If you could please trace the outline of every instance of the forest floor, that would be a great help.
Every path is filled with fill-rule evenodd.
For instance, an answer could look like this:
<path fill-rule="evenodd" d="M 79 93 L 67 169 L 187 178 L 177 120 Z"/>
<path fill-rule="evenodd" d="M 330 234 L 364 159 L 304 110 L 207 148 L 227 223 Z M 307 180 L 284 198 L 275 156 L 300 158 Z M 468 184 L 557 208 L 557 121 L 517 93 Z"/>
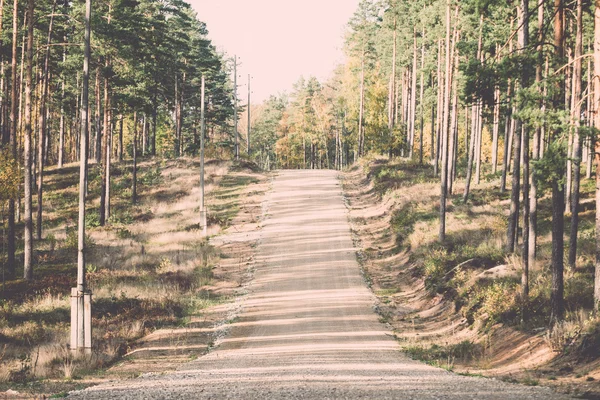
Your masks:
<path fill-rule="evenodd" d="M 111 380 L 132 377 L 151 372 L 170 370 L 205 353 L 228 330 L 227 322 L 235 311 L 236 298 L 243 290 L 253 268 L 256 239 L 247 233 L 260 230 L 263 197 L 268 188 L 268 175 L 258 172 L 253 164 L 209 160 L 206 166 L 206 196 L 210 241 L 203 237 L 199 228 L 199 163 L 194 159 L 182 158 L 174 160 L 148 160 L 140 162 L 138 174 L 139 203 L 135 205 L 130 204 L 131 164 L 115 164 L 112 188 L 112 214 L 106 227 L 99 226 L 97 216 L 100 173 L 94 164 L 90 169 L 90 189 L 86 223 L 91 251 L 88 258 L 87 277 L 94 296 L 93 317 L 94 350 L 90 356 L 73 356 L 67 347 L 69 323 L 69 292 L 75 281 L 76 264 L 77 166 L 68 164 L 63 170 L 51 169 L 47 171 L 45 187 L 44 239 L 36 244 L 35 280 L 30 283 L 20 279 L 5 282 L 0 310 L 0 398 L 41 398 L 46 395 L 60 396 L 71 390 Z M 235 240 L 226 240 L 232 232 Z"/>
<path fill-rule="evenodd" d="M 531 270 L 531 299 L 528 318 L 523 322 L 519 297 L 521 268 L 518 256 L 507 256 L 503 249 L 509 205 L 509 192 L 499 193 L 499 176 L 485 176 L 481 183 L 474 186 L 469 204 L 462 203 L 463 183 L 458 179 L 448 203 L 447 226 L 447 244 L 441 245 L 437 241 L 439 226 L 439 179 L 434 178 L 432 166 L 374 157 L 368 159 L 344 174 L 344 192 L 348 202 L 355 243 L 363 269 L 379 302 L 378 309 L 381 321 L 387 323 L 406 352 L 414 358 L 463 374 L 489 376 L 530 385 L 551 386 L 562 392 L 587 398 L 600 398 L 599 321 L 591 316 L 593 281 L 594 238 L 593 181 L 582 181 L 582 193 L 578 269 L 565 271 L 565 294 L 568 312 L 566 321 L 548 331 L 550 280 L 550 206 L 548 197 L 540 198 L 538 260 Z"/>

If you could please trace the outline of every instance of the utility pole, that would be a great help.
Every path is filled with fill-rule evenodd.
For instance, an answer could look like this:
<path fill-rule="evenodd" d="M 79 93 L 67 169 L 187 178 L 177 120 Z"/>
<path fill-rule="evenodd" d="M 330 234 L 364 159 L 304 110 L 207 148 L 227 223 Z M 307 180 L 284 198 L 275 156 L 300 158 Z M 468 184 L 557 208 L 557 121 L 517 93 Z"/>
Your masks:
<path fill-rule="evenodd" d="M 88 156 L 87 152 L 88 142 L 89 75 L 90 53 L 90 40 L 91 0 L 86 0 L 85 23 L 84 50 L 81 116 L 80 161 L 78 234 L 78 250 L 77 287 L 72 289 L 71 296 L 71 350 L 82 350 L 91 351 L 91 293 L 86 289 L 85 270 L 85 200 L 87 181 L 87 170 Z"/>
<path fill-rule="evenodd" d="M 249 73 L 248 75 L 248 89 L 247 122 L 247 153 L 249 157 L 251 153 L 250 141 L 251 125 L 251 104 L 250 100 L 251 94 L 251 77 Z"/>
<path fill-rule="evenodd" d="M 234 91 L 233 95 L 234 99 L 234 130 L 235 152 L 235 159 L 239 161 L 239 141 L 237 125 L 238 121 L 237 114 L 237 56 L 234 55 Z"/>
<path fill-rule="evenodd" d="M 204 237 L 207 235 L 207 219 L 205 205 L 205 183 L 204 160 L 204 148 L 205 126 L 205 78 L 203 73 L 201 80 L 201 126 L 200 149 L 200 213 L 201 219 L 200 223 Z"/>

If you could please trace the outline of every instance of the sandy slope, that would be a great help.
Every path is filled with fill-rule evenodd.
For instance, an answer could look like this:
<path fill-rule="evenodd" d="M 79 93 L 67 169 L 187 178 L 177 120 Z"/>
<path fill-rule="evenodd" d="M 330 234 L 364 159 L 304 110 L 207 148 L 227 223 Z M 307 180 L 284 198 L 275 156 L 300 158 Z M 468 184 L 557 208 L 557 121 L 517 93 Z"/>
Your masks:
<path fill-rule="evenodd" d="M 300 399 L 356 398 L 449 399 L 532 399 L 537 398 L 554 399 L 565 398 L 544 388 L 520 386 L 481 378 L 459 376 L 408 359 L 399 352 L 398 345 L 373 311 L 375 299 L 364 283 L 356 260 L 340 186 L 334 171 L 281 171 L 275 179 L 266 210 L 267 215 L 258 252 L 258 264 L 254 280 L 239 317 L 232 321 L 230 335 L 221 341 L 216 350 L 172 373 L 145 376 L 134 380 L 110 383 L 71 394 L 70 398 L 94 399 L 99 398 L 140 399 L 144 398 L 269 399 L 285 398 Z"/>

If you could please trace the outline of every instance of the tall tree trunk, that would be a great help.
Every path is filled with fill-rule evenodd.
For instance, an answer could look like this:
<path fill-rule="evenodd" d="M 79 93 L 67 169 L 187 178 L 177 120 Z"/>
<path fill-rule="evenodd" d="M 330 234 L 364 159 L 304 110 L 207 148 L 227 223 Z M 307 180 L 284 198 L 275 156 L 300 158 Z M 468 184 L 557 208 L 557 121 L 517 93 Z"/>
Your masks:
<path fill-rule="evenodd" d="M 587 71 L 587 87 L 588 93 L 587 98 L 586 105 L 587 127 L 593 127 L 594 125 L 592 114 L 593 91 L 592 74 L 591 58 L 588 58 Z M 593 160 L 594 151 L 593 150 L 594 146 L 593 143 L 594 141 L 592 136 L 588 136 L 586 140 L 586 145 L 587 153 L 585 158 L 586 160 L 586 179 L 591 179 Z"/>
<path fill-rule="evenodd" d="M 200 218 L 200 227 L 205 237 L 207 234 L 207 220 L 205 204 L 205 154 L 204 143 L 206 131 L 205 116 L 205 77 L 203 73 L 201 80 L 201 124 L 200 147 Z"/>
<path fill-rule="evenodd" d="M 529 241 L 529 227 L 530 219 L 529 198 L 530 194 L 529 189 L 529 129 L 526 124 L 522 124 L 522 143 L 523 147 L 522 151 L 523 159 L 523 222 L 523 243 L 522 262 L 523 266 L 521 283 L 522 291 L 521 295 L 523 301 L 527 301 L 529 297 L 529 259 L 528 255 Z M 527 51 L 529 34 L 529 0 L 521 0 L 520 11 L 519 50 L 521 53 Z M 529 87 L 529 77 L 527 68 L 524 65 L 521 69 L 521 87 L 525 89 Z M 518 173 L 515 167 L 515 175 Z M 526 312 L 523 316 L 526 317 Z"/>
<path fill-rule="evenodd" d="M 446 238 L 446 212 L 448 165 L 448 123 L 450 96 L 450 80 L 449 82 L 451 66 L 450 43 L 450 0 L 448 0 L 446 7 L 447 11 L 446 26 L 446 55 L 445 74 L 446 76 L 444 90 L 444 98 L 442 128 L 442 158 L 441 181 L 440 204 L 440 218 L 439 241 L 444 242 Z"/>
<path fill-rule="evenodd" d="M 477 112 L 475 116 L 476 128 L 475 157 L 475 183 L 479 186 L 481 174 L 482 137 L 483 127 L 483 101 L 479 98 L 476 105 Z M 477 54 L 479 61 L 483 64 L 484 60 L 483 47 L 482 43 L 483 39 L 483 29 L 484 17 L 482 13 L 480 17 L 479 26 L 478 49 Z"/>
<path fill-rule="evenodd" d="M 449 157 L 448 186 L 448 193 L 450 196 L 453 192 L 453 183 L 455 178 L 456 166 L 456 157 L 458 141 L 458 131 L 457 127 L 458 119 L 458 95 L 457 88 L 456 79 L 453 79 L 454 93 L 452 103 L 451 119 L 450 123 L 449 134 L 450 139 L 449 152 L 450 150 Z"/>
<path fill-rule="evenodd" d="M 390 90 L 388 111 L 389 147 L 389 158 L 391 159 L 393 155 L 394 131 L 396 110 L 397 104 L 395 108 L 395 99 L 397 99 L 396 86 L 396 68 L 397 46 L 397 20 L 394 16 L 393 42 L 392 61 L 392 69 L 390 79 Z"/>
<path fill-rule="evenodd" d="M 424 145 L 423 141 L 424 137 L 424 113 L 425 113 L 423 101 L 424 95 L 424 70 L 425 48 L 424 42 L 425 40 L 425 32 L 423 29 L 423 41 L 421 49 L 421 65 L 420 88 L 419 99 L 420 121 L 420 126 L 419 149 L 419 162 L 422 166 L 423 162 L 423 157 Z"/>
<path fill-rule="evenodd" d="M 31 104 L 32 100 L 33 56 L 34 22 L 34 0 L 28 0 L 27 21 L 27 50 L 26 63 L 25 86 L 25 106 L 24 115 L 25 125 L 24 148 L 24 232 L 24 279 L 29 280 L 33 280 L 33 234 L 32 211 L 32 138 L 33 129 L 32 126 Z"/>
<path fill-rule="evenodd" d="M 512 184 L 511 197 L 510 212 L 508 220 L 506 250 L 511 253 L 514 252 L 518 231 L 518 223 L 520 203 L 520 169 L 522 136 L 523 125 L 520 118 L 516 118 L 513 122 L 515 125 L 513 144 L 513 163 Z"/>
<path fill-rule="evenodd" d="M 11 103 L 10 120 L 11 124 L 10 131 L 10 149 L 13 159 L 18 160 L 17 151 L 18 131 L 17 120 L 17 45 L 18 23 L 18 0 L 13 0 L 12 48 L 11 71 Z M 9 199 L 8 212 L 7 252 L 7 276 L 9 279 L 15 277 L 16 261 L 16 203 L 15 199 Z"/>
<path fill-rule="evenodd" d="M 530 178 L 529 217 L 529 245 L 527 250 L 528 256 L 528 265 L 531 266 L 534 264 L 537 252 L 537 183 L 535 165 L 530 167 Z M 536 65 L 536 84 L 539 88 L 543 78 L 543 61 L 544 25 L 544 0 L 538 0 L 538 48 L 538 57 Z M 536 161 L 541 158 L 541 149 L 542 127 L 537 127 L 534 134 L 533 143 L 533 157 Z M 543 109 L 543 100 L 540 99 L 539 104 L 540 109 Z"/>
<path fill-rule="evenodd" d="M 472 108 L 472 114 L 471 137 L 470 145 L 468 149 L 468 156 L 466 176 L 465 190 L 463 194 L 463 202 L 466 203 L 470 194 L 470 189 L 473 169 L 473 165 L 476 159 L 481 157 L 477 153 L 478 151 L 480 155 L 480 146 L 478 146 L 479 137 L 478 124 L 480 120 L 479 115 L 480 115 L 479 108 L 479 100 L 478 98 Z M 482 14 L 479 21 L 479 32 L 478 41 L 477 58 L 481 60 L 482 44 L 482 32 L 484 19 Z M 467 131 L 465 131 L 465 135 L 467 135 Z M 478 176 L 479 170 L 476 175 Z M 478 167 L 479 163 L 477 163 Z"/>
<path fill-rule="evenodd" d="M 65 139 L 65 133 L 66 129 L 65 124 L 65 116 L 64 103 L 63 105 L 65 94 L 65 82 L 64 78 L 61 78 L 61 86 L 60 109 L 59 132 L 59 136 L 58 159 L 58 168 L 62 168 L 64 163 Z M 64 57 L 63 60 L 64 63 Z"/>
<path fill-rule="evenodd" d="M 594 309 L 598 310 L 600 303 L 600 140 L 596 136 L 595 141 L 595 159 L 596 163 L 595 190 L 596 213 L 595 220 L 596 244 L 595 267 L 594 290 L 594 301 L 595 305 Z M 600 0 L 595 0 L 594 23 L 594 83 L 594 104 L 593 108 L 594 112 L 594 127 L 600 130 L 600 90 L 598 82 L 600 78 Z"/>
<path fill-rule="evenodd" d="M 438 53 L 437 76 L 438 93 L 437 94 L 437 108 L 436 131 L 437 142 L 436 145 L 436 150 L 434 160 L 434 175 L 438 175 L 439 162 L 440 158 L 442 122 L 443 118 L 443 91 L 442 54 L 442 42 L 443 41 L 439 40 L 438 45 Z"/>
<path fill-rule="evenodd" d="M 505 117 L 505 126 L 504 149 L 502 171 L 500 187 L 500 192 L 503 193 L 506 191 L 506 183 L 508 172 L 511 144 L 510 137 L 512 130 L 511 126 L 514 122 L 511 117 L 510 113 L 509 111 Z"/>
<path fill-rule="evenodd" d="M 137 151 L 138 146 L 137 141 L 138 140 L 137 135 L 138 124 L 137 119 L 137 111 L 134 111 L 133 120 L 133 155 L 132 188 L 132 203 L 135 204 L 137 203 Z"/>
<path fill-rule="evenodd" d="M 104 226 L 108 217 L 106 216 L 107 203 L 109 200 L 106 196 L 109 191 L 110 183 L 110 149 L 109 131 L 110 127 L 109 117 L 109 82 L 107 77 L 104 77 L 104 95 L 103 102 L 104 100 L 103 121 L 103 141 L 102 146 L 104 150 L 104 159 L 102 171 L 102 181 L 100 197 L 99 218 L 99 222 L 100 226 Z M 108 61 L 106 65 L 108 68 Z"/>
<path fill-rule="evenodd" d="M 45 159 L 44 154 L 45 142 L 46 138 L 47 112 L 46 107 L 48 95 L 49 79 L 50 81 L 49 70 L 50 46 L 51 45 L 54 17 L 57 2 L 55 0 L 53 4 L 47 36 L 45 55 L 42 76 L 42 84 L 40 104 L 38 137 L 39 141 L 38 148 L 38 171 L 37 204 L 36 234 L 37 240 L 42 240 L 43 194 L 43 179 Z"/>
<path fill-rule="evenodd" d="M 475 125 L 475 165 L 475 184 L 478 185 L 480 184 L 481 174 L 481 167 L 482 145 L 483 120 L 482 115 L 482 109 L 483 107 L 481 99 L 478 99 L 475 108 L 476 109 L 474 125 Z"/>
<path fill-rule="evenodd" d="M 0 100 L 0 107 L 2 111 L 0 120 L 1 126 L 0 135 L 1 139 L 0 141 L 4 146 L 9 145 L 10 141 L 10 130 L 7 124 L 8 120 L 6 115 L 7 99 L 4 95 Z M 6 76 L 5 67 L 4 56 L 2 56 L 0 60 L 1 66 L 2 79 L 0 84 L 2 93 L 6 93 L 8 86 L 8 81 Z M 4 2 L 4 0 L 0 0 L 0 46 L 4 45 L 1 37 L 3 30 Z"/>
<path fill-rule="evenodd" d="M 61 73 L 61 85 L 60 108 L 59 133 L 58 163 L 58 169 L 62 168 L 64 163 L 65 143 L 65 135 L 66 131 L 65 120 L 65 109 L 64 105 L 65 97 L 65 78 L 64 73 Z M 62 62 L 63 66 L 66 62 L 67 46 L 63 46 Z M 69 4 L 68 0 L 64 0 L 63 11 L 66 15 L 68 11 Z M 63 37 L 63 42 L 67 43 L 68 39 L 66 32 Z"/>
<path fill-rule="evenodd" d="M 432 103 L 431 110 L 430 133 L 430 162 L 434 163 L 434 161 L 437 169 L 437 163 L 435 151 L 436 151 L 435 142 L 435 121 L 436 117 L 435 112 L 435 108 Z M 433 86 L 433 75 L 431 75 L 430 78 L 430 84 L 432 88 Z"/>
<path fill-rule="evenodd" d="M 151 148 L 151 152 L 152 156 L 156 156 L 156 132 L 157 124 L 158 104 L 157 95 L 155 91 L 153 99 L 152 120 L 152 133 Z"/>
<path fill-rule="evenodd" d="M 142 117 L 142 149 L 141 153 L 143 157 L 147 154 L 148 144 L 148 140 L 149 122 L 146 114 L 144 113 Z M 182 140 L 180 147 L 180 154 L 183 155 L 183 142 Z"/>
<path fill-rule="evenodd" d="M 174 99 L 175 105 L 174 103 L 175 133 L 175 149 L 174 149 L 176 157 L 178 157 L 181 155 L 180 150 L 181 136 L 180 138 L 181 132 L 180 125 L 179 110 L 180 112 L 179 103 L 179 78 L 177 72 L 175 75 Z"/>
<path fill-rule="evenodd" d="M 95 117 L 95 151 L 94 155 L 96 163 L 99 164 L 102 162 L 102 138 L 101 115 L 101 105 L 100 82 L 100 69 L 98 66 L 96 70 L 95 85 L 95 100 L 96 104 Z"/>
<path fill-rule="evenodd" d="M 577 0 L 576 29 L 576 37 L 573 74 L 573 102 L 574 106 L 572 112 L 573 122 L 575 126 L 574 136 L 573 167 L 573 182 L 571 208 L 571 220 L 568 263 L 571 269 L 575 269 L 576 265 L 577 251 L 577 241 L 579 221 L 578 209 L 579 205 L 580 185 L 580 172 L 582 153 L 580 131 L 582 102 L 581 104 L 582 72 L 583 36 L 583 7 L 582 0 Z"/>
<path fill-rule="evenodd" d="M 512 147 L 512 140 L 515 122 L 513 118 L 512 105 L 512 81 L 509 77 L 508 82 L 506 99 L 507 107 L 507 113 L 505 121 L 504 155 L 503 160 L 502 174 L 500 188 L 501 193 L 504 193 L 506 189 L 507 176 L 510 169 L 510 154 Z M 509 41 L 509 48 L 508 50 L 509 54 L 513 54 L 513 41 L 511 37 Z M 510 29 L 511 33 L 513 31 L 514 19 L 511 18 Z"/>
<path fill-rule="evenodd" d="M 496 174 L 497 170 L 498 158 L 498 149 L 500 118 L 500 90 L 498 86 L 496 86 L 494 93 L 493 121 L 492 136 L 492 174 Z"/>
<path fill-rule="evenodd" d="M 109 109 L 108 113 L 107 126 L 105 134 L 107 135 L 107 144 L 106 148 L 105 161 L 106 162 L 105 169 L 105 205 L 104 203 L 105 212 L 104 210 L 105 221 L 108 221 L 110 217 L 111 202 L 110 195 L 111 168 L 112 144 L 113 133 L 112 126 L 112 121 L 111 98 L 109 93 L 108 102 L 104 105 Z"/>
<path fill-rule="evenodd" d="M 364 146 L 364 132 L 363 128 L 364 110 L 364 93 L 365 79 L 364 72 L 365 65 L 364 67 L 365 50 L 363 49 L 361 60 L 361 66 L 360 89 L 359 110 L 358 133 L 358 155 L 360 158 L 363 154 Z"/>
<path fill-rule="evenodd" d="M 473 166 L 474 160 L 475 147 L 476 135 L 476 125 L 474 120 L 471 129 L 471 138 L 468 151 L 468 156 L 466 177 L 465 190 L 463 196 L 463 202 L 467 203 L 470 193 L 470 188 L 472 177 Z M 472 115 L 475 116 L 475 110 L 476 106 L 472 106 Z M 467 133 L 465 131 L 465 136 Z"/>
<path fill-rule="evenodd" d="M 88 144 L 89 134 L 89 75 L 90 53 L 90 44 L 91 28 L 90 24 L 91 16 L 91 0 L 86 0 L 84 43 L 84 51 L 81 105 L 80 115 L 81 119 L 80 144 L 81 147 L 80 152 L 79 191 L 78 230 L 78 253 L 77 276 L 77 349 L 83 349 L 85 345 L 85 340 L 86 336 L 84 320 L 84 306 L 83 295 L 87 292 L 86 277 L 86 254 L 85 231 L 85 217 L 86 213 L 85 204 L 88 181 L 88 158 L 89 148 Z"/>
<path fill-rule="evenodd" d="M 123 127 L 124 117 L 121 113 L 119 116 L 119 135 L 118 152 L 118 156 L 119 162 L 123 162 Z"/>
<path fill-rule="evenodd" d="M 417 81 L 417 37 L 416 28 L 415 26 L 413 36 L 413 58 L 411 79 L 410 92 L 410 105 L 409 128 L 409 147 L 408 156 L 412 160 L 414 149 L 416 113 Z"/>
<path fill-rule="evenodd" d="M 564 262 L 563 258 L 564 254 L 564 185 L 556 176 L 563 176 L 564 172 L 564 167 L 561 162 L 555 166 L 557 175 L 551 179 L 552 193 L 552 276 L 551 303 L 551 320 L 553 324 L 562 318 L 564 313 Z M 555 9 L 554 32 L 555 62 L 558 67 L 562 66 L 564 61 L 564 0 L 554 0 Z M 553 103 L 556 111 L 564 109 L 565 103 L 564 82 L 557 81 Z M 551 134 L 551 140 L 557 140 L 561 132 L 555 129 Z M 564 154 L 556 155 L 562 158 Z"/>
<path fill-rule="evenodd" d="M 451 45 L 450 57 L 451 67 L 449 81 L 452 101 L 450 107 L 450 122 L 448 135 L 449 137 L 449 153 L 448 166 L 447 191 L 450 196 L 453 192 L 453 185 L 456 168 L 456 153 L 458 138 L 457 134 L 458 114 L 458 105 L 457 82 L 454 78 L 455 71 L 458 69 L 458 58 L 455 52 L 455 47 L 458 40 L 458 33 L 455 26 L 454 29 Z"/>

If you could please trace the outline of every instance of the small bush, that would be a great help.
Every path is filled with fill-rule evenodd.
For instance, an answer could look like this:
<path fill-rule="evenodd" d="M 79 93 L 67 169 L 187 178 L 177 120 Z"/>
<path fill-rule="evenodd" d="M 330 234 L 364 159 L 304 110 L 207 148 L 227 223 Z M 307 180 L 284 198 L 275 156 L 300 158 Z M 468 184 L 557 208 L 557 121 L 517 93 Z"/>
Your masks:
<path fill-rule="evenodd" d="M 396 245 L 401 248 L 404 247 L 410 234 L 414 231 L 414 226 L 418 219 L 415 210 L 414 203 L 410 203 L 399 209 L 395 210 L 391 219 L 391 224 L 396 236 Z"/>
<path fill-rule="evenodd" d="M 157 165 L 156 167 L 149 169 L 146 173 L 142 175 L 140 179 L 140 183 L 144 185 L 150 186 L 159 184 L 162 180 L 161 168 Z"/>
<path fill-rule="evenodd" d="M 195 272 L 196 276 L 198 280 L 198 284 L 200 287 L 203 286 L 210 284 L 214 276 L 212 266 L 208 265 L 204 266 L 196 267 Z"/>
<path fill-rule="evenodd" d="M 63 248 L 70 250 L 78 249 L 78 233 L 76 229 L 71 227 L 66 227 L 66 238 L 64 242 Z M 94 240 L 86 233 L 84 242 L 86 249 L 90 250 L 94 248 L 96 244 Z"/>
<path fill-rule="evenodd" d="M 476 288 L 469 292 L 467 296 L 468 300 L 467 304 L 462 311 L 463 316 L 472 324 L 477 319 L 488 326 L 500 322 L 507 322 L 514 319 L 518 315 L 519 305 L 518 299 L 519 287 L 518 283 L 508 280 L 499 280 L 485 286 Z"/>
<path fill-rule="evenodd" d="M 133 237 L 133 234 L 126 228 L 119 228 L 116 230 L 116 234 L 118 238 L 123 239 L 128 239 Z"/>
<path fill-rule="evenodd" d="M 128 225 L 133 223 L 134 222 L 134 218 L 130 210 L 126 209 L 125 210 L 121 209 L 117 209 L 112 212 L 112 213 L 108 221 L 112 224 L 117 224 Z"/>
<path fill-rule="evenodd" d="M 100 226 L 99 214 L 96 212 L 87 212 L 85 216 L 85 225 L 87 229 L 91 228 L 95 228 Z"/>

